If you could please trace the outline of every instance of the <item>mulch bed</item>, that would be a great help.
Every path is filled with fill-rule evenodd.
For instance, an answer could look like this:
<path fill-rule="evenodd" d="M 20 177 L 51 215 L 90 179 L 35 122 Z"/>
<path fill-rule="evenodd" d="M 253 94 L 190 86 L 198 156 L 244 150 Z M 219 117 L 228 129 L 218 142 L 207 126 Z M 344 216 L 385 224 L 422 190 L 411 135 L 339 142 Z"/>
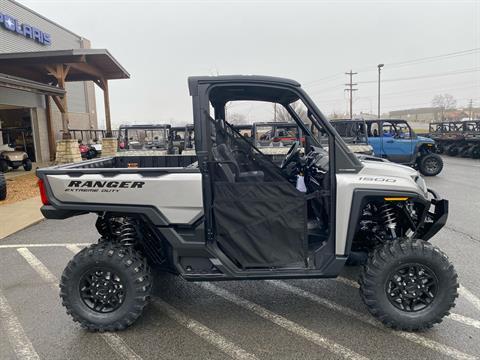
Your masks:
<path fill-rule="evenodd" d="M 9 204 L 28 199 L 37 196 L 39 196 L 39 192 L 37 183 L 38 179 L 33 172 L 25 175 L 17 176 L 13 178 L 7 180 L 7 196 L 6 200 L 0 202 L 0 206 Z"/>

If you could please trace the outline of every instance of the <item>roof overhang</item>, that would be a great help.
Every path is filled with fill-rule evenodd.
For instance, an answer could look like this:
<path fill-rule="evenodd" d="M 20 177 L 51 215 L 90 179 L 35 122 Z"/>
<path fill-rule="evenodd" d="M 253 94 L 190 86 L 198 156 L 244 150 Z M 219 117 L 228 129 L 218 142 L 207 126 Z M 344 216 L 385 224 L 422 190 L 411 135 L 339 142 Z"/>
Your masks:
<path fill-rule="evenodd" d="M 49 85 L 42 83 L 30 80 L 12 76 L 0 73 L 0 87 L 13 89 L 23 91 L 31 92 L 46 95 L 55 96 L 62 96 L 65 94 L 65 90 L 62 89 L 55 86 Z"/>
<path fill-rule="evenodd" d="M 67 50 L 9 53 L 0 54 L 0 67 L 3 73 L 14 76 L 20 77 L 39 82 L 50 84 L 54 84 L 56 79 L 49 70 L 49 66 L 64 65 L 69 68 L 65 81 L 92 81 L 130 78 L 130 75 L 106 49 L 73 49 Z"/>

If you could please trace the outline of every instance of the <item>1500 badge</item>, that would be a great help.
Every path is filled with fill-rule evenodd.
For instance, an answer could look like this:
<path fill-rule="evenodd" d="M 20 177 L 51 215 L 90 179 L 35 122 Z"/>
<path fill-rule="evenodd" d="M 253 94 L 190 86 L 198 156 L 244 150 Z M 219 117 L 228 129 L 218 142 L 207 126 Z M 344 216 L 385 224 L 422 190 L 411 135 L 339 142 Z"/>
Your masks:
<path fill-rule="evenodd" d="M 397 181 L 396 179 L 380 177 L 360 177 L 359 180 L 362 181 L 369 181 L 382 182 L 386 182 L 393 183 Z"/>
<path fill-rule="evenodd" d="M 93 181 L 71 180 L 64 191 L 69 192 L 116 192 L 121 191 L 118 189 L 135 189 L 133 188 L 141 189 L 145 183 L 141 181 Z"/>

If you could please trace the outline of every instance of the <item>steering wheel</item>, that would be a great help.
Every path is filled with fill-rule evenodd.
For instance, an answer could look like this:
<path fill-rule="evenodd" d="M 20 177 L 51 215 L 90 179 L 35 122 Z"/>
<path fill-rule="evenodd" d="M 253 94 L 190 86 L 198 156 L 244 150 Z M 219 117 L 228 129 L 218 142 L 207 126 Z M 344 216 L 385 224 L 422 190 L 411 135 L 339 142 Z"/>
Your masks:
<path fill-rule="evenodd" d="M 285 158 L 282 162 L 281 165 L 281 169 L 284 169 L 292 162 L 297 158 L 300 150 L 301 145 L 300 141 L 295 141 L 290 148 Z"/>

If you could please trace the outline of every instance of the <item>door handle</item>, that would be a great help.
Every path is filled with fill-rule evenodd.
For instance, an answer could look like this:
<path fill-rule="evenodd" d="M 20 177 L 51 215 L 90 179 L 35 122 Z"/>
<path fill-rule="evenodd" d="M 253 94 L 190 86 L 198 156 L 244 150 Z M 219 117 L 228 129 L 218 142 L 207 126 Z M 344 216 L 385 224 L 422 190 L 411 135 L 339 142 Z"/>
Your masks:
<path fill-rule="evenodd" d="M 391 140 L 387 140 L 389 141 L 386 141 L 386 143 L 392 143 L 395 141 Z"/>

